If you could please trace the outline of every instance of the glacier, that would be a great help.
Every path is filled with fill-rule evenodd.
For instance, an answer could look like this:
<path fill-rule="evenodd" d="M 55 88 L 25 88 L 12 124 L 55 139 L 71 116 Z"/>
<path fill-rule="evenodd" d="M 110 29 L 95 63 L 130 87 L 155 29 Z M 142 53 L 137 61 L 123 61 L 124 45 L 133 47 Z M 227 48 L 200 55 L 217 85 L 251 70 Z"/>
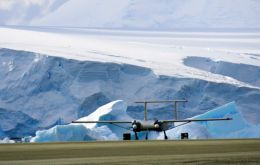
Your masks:
<path fill-rule="evenodd" d="M 235 100 L 238 109 L 246 120 L 253 124 L 259 124 L 260 120 L 259 110 L 260 90 L 256 88 L 252 88 L 245 86 L 238 86 L 233 84 L 213 82 L 201 79 L 169 76 L 155 74 L 152 69 L 128 64 L 92 61 L 81 61 L 46 55 L 32 52 L 7 49 L 0 49 L 0 117 L 1 121 L 0 126 L 0 138 L 9 137 L 15 137 L 34 136 L 37 130 L 47 129 L 61 123 L 65 124 L 82 117 L 87 116 L 101 106 L 114 100 L 125 100 L 128 106 L 126 112 L 131 117 L 137 119 L 143 119 L 143 106 L 133 103 L 139 100 L 150 100 L 154 99 L 158 100 L 177 99 L 187 99 L 188 103 L 179 105 L 180 114 L 182 118 L 188 118 L 205 112 L 206 111 Z M 173 112 L 166 109 L 172 109 L 172 104 L 150 105 L 148 118 L 171 119 L 174 117 Z M 166 113 L 159 113 L 162 109 Z"/>
<path fill-rule="evenodd" d="M 260 125 L 254 125 L 250 124 L 245 120 L 241 114 L 236 108 L 235 101 L 214 109 L 202 114 L 191 118 L 195 119 L 218 118 L 231 117 L 233 120 L 223 121 L 197 122 L 189 123 L 185 125 L 178 126 L 178 124 L 173 128 L 167 131 L 166 132 L 170 140 L 171 139 L 180 139 L 180 134 L 183 132 L 189 132 L 189 139 L 197 139 L 220 138 L 250 138 L 259 137 L 260 133 L 259 127 Z M 31 139 L 31 142 L 42 142 L 65 141 L 78 141 L 101 140 L 117 140 L 122 139 L 122 134 L 128 131 L 120 127 L 109 124 L 82 123 L 78 124 L 73 123 L 66 125 L 58 125 L 54 127 L 47 130 L 36 131 L 36 136 Z M 89 121 L 112 120 L 134 120 L 126 113 L 127 107 L 125 102 L 121 100 L 117 100 L 109 103 L 99 108 L 88 116 L 79 119 L 76 121 Z M 149 132 L 149 138 L 158 139 L 163 139 L 163 133 Z M 139 132 L 141 139 L 145 139 L 144 138 L 143 134 Z M 126 127 L 126 125 L 122 127 Z"/>

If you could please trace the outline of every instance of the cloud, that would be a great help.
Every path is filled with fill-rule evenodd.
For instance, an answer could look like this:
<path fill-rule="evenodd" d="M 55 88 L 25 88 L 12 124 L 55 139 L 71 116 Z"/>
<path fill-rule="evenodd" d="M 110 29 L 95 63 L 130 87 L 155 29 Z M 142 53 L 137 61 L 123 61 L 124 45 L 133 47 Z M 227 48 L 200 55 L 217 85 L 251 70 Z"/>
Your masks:
<path fill-rule="evenodd" d="M 14 0 L 0 0 L 0 10 L 10 10 L 14 4 Z"/>
<path fill-rule="evenodd" d="M 29 24 L 30 21 L 34 19 L 40 18 L 56 9 L 66 2 L 68 0 L 0 0 L 0 25 L 25 25 Z"/>
<path fill-rule="evenodd" d="M 48 3 L 50 3 L 50 0 L 0 0 L 0 10 L 10 10 L 14 8 L 16 8 L 14 7 L 18 4 L 22 6 L 20 7 L 29 7 L 31 5 L 40 5 L 38 6 L 42 5 L 47 2 Z"/>

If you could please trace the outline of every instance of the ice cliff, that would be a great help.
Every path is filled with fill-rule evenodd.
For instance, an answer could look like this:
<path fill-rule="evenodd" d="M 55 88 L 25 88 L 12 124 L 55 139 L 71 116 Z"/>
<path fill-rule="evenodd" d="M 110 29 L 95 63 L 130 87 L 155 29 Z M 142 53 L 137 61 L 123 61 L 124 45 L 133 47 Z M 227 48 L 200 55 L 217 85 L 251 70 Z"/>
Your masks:
<path fill-rule="evenodd" d="M 127 64 L 113 63 L 107 63 L 91 61 L 79 61 L 29 52 L 6 49 L 0 49 L 0 138 L 9 137 L 20 137 L 34 135 L 36 130 L 46 129 L 61 123 L 68 123 L 82 117 L 87 116 L 93 112 L 99 107 L 114 100 L 124 99 L 128 106 L 125 112 L 131 117 L 137 119 L 143 119 L 143 106 L 134 103 L 134 101 L 143 100 L 187 99 L 189 102 L 178 106 L 182 118 L 187 118 L 204 113 L 209 110 L 232 101 L 236 101 L 237 108 L 249 123 L 260 124 L 259 106 L 260 108 L 260 90 L 255 88 L 241 87 L 229 84 L 210 82 L 205 80 L 192 78 L 173 77 L 161 75 L 156 75 L 151 69 Z M 162 104 L 148 107 L 149 111 L 148 119 L 173 119 L 172 105 Z M 56 128 L 51 128 L 57 131 L 63 131 L 63 125 Z M 71 134 L 76 134 L 78 133 L 75 129 Z M 160 113 L 163 109 L 166 113 Z M 86 130 L 83 127 L 78 129 Z M 87 140 L 92 137 L 86 137 Z"/>

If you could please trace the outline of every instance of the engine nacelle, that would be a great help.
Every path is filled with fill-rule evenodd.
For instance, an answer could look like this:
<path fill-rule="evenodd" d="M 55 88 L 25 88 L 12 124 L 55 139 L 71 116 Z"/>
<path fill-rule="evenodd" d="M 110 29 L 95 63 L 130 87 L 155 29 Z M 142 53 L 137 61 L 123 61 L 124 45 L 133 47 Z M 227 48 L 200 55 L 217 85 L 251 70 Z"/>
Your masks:
<path fill-rule="evenodd" d="M 132 128 L 134 132 L 147 131 L 161 131 L 166 130 L 167 124 L 168 123 L 164 123 L 157 121 L 159 120 L 153 121 L 150 120 L 146 121 L 136 121 L 136 120 L 132 122 Z"/>
<path fill-rule="evenodd" d="M 157 123 L 155 123 L 154 126 L 155 129 L 159 129 L 160 127 L 161 126 Z"/>

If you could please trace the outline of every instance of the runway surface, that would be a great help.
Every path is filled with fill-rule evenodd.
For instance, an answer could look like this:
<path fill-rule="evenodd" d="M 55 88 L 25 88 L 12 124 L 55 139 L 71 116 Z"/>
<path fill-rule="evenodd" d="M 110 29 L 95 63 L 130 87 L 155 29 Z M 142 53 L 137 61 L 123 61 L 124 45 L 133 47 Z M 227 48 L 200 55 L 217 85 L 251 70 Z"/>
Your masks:
<path fill-rule="evenodd" d="M 0 164 L 10 165 L 11 164 L 79 164 L 156 164 L 233 164 L 260 164 L 260 139 L 231 139 L 229 140 L 185 140 L 163 141 L 113 141 L 83 142 L 61 143 L 27 143 L 5 144 L 0 144 Z"/>

